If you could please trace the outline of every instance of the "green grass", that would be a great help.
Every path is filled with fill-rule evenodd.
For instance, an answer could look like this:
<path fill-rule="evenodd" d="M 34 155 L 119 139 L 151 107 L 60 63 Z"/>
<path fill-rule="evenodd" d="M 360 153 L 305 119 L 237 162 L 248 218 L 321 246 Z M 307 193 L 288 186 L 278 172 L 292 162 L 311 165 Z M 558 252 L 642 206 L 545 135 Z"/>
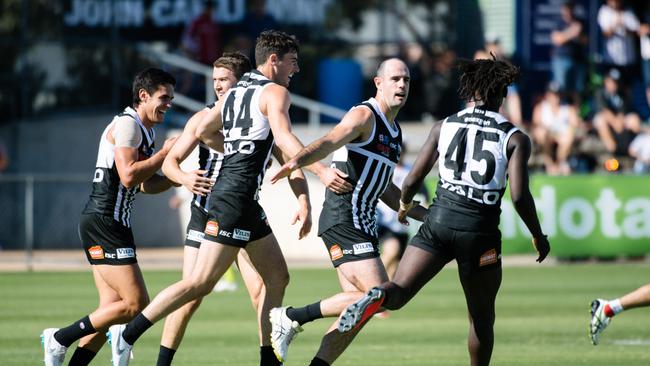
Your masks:
<path fill-rule="evenodd" d="M 506 268 L 497 306 L 496 340 L 492 364 L 508 366 L 563 365 L 650 365 L 650 329 L 647 325 L 650 312 L 644 309 L 634 310 L 617 317 L 596 348 L 587 339 L 588 303 L 594 297 L 611 298 L 633 290 L 648 280 L 648 265 L 579 265 L 548 267 Z M 467 321 L 464 301 L 455 269 L 446 269 L 421 291 L 411 303 L 385 320 L 374 319 L 335 364 L 360 366 L 373 365 L 469 365 L 466 347 Z M 0 365 L 41 365 L 40 331 L 47 327 L 68 325 L 93 309 L 97 300 L 90 272 L 0 273 Z M 190 324 L 183 343 L 175 358 L 175 365 L 258 365 L 258 345 L 255 319 L 244 288 L 240 287 L 235 293 L 209 295 Z M 292 270 L 292 279 L 284 304 L 302 305 L 338 291 L 334 270 Z M 322 334 L 330 324 L 331 320 L 318 320 L 308 325 L 291 346 L 290 358 L 286 365 L 307 365 L 318 347 Z M 145 334 L 136 346 L 132 366 L 155 364 L 162 327 L 161 321 Z M 148 272 L 144 274 L 152 296 L 179 277 L 176 272 Z M 93 364 L 108 365 L 110 357 L 108 347 L 104 347 Z M 636 341 L 642 345 L 623 345 Z"/>

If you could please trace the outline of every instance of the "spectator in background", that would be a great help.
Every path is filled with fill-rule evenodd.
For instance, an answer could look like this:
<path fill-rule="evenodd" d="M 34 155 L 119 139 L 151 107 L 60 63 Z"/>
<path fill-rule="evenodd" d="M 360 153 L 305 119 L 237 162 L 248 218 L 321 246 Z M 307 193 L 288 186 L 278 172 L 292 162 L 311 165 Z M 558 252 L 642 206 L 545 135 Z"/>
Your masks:
<path fill-rule="evenodd" d="M 517 85 L 514 83 L 509 85 L 506 97 L 504 102 L 501 106 L 499 113 L 503 115 L 511 122 L 517 126 L 524 129 L 521 106 L 521 99 L 519 95 Z M 492 59 L 491 54 L 494 54 L 498 59 L 510 61 L 503 50 L 499 36 L 493 33 L 488 33 L 485 37 L 485 48 L 477 51 L 474 56 L 474 59 Z"/>
<path fill-rule="evenodd" d="M 534 107 L 532 121 L 533 137 L 534 141 L 542 147 L 543 160 L 546 172 L 551 175 L 555 175 L 559 174 L 566 175 L 570 174 L 570 167 L 567 161 L 575 140 L 576 135 L 576 131 L 582 127 L 582 121 L 579 116 L 576 107 L 563 100 L 558 83 L 551 82 L 548 87 L 543 99 Z"/>
<path fill-rule="evenodd" d="M 599 9 L 597 18 L 599 26 L 604 37 L 604 52 L 603 56 L 606 69 L 615 67 L 621 71 L 625 83 L 629 82 L 635 73 L 634 67 L 637 61 L 636 44 L 636 34 L 639 29 L 639 21 L 633 11 L 624 7 L 624 0 L 608 0 Z"/>
<path fill-rule="evenodd" d="M 572 102 L 575 106 L 580 104 L 580 96 L 584 89 L 586 67 L 585 52 L 585 45 L 587 40 L 584 30 L 583 24 L 575 16 L 575 5 L 573 1 L 566 1 L 562 3 L 560 10 L 561 17 L 557 25 L 551 34 L 551 41 L 553 45 L 551 56 L 551 62 L 552 80 L 564 91 L 572 98 Z"/>
<path fill-rule="evenodd" d="M 203 10 L 196 18 L 191 21 L 183 35 L 183 48 L 189 52 L 196 60 L 204 64 L 209 65 L 220 56 L 222 52 L 221 33 L 221 29 L 217 23 L 213 20 L 214 6 L 213 1 L 204 1 L 203 6 Z"/>
<path fill-rule="evenodd" d="M 636 136 L 632 142 L 629 149 L 629 155 L 635 159 L 635 161 L 633 169 L 635 173 L 640 174 L 650 174 L 650 131 L 645 131 L 645 132 Z"/>
<path fill-rule="evenodd" d="M 641 124 L 639 115 L 632 110 L 630 104 L 628 96 L 620 86 L 621 74 L 617 69 L 611 69 L 604 77 L 603 87 L 596 91 L 595 100 L 595 109 L 596 113 L 593 120 L 594 124 L 599 136 L 607 151 L 618 156 L 627 156 L 630 145 L 635 136 L 640 130 Z"/>
<path fill-rule="evenodd" d="M 265 30 L 274 29 L 278 29 L 278 24 L 273 15 L 267 12 L 266 7 L 266 0 L 247 0 L 247 11 L 240 24 L 237 35 L 232 40 L 232 46 L 237 50 L 247 55 L 253 61 L 255 57 L 253 46 L 258 36 Z"/>
<path fill-rule="evenodd" d="M 642 22 L 639 29 L 641 60 L 641 64 L 647 103 L 650 107 L 650 4 L 646 4 L 644 14 L 642 18 Z"/>

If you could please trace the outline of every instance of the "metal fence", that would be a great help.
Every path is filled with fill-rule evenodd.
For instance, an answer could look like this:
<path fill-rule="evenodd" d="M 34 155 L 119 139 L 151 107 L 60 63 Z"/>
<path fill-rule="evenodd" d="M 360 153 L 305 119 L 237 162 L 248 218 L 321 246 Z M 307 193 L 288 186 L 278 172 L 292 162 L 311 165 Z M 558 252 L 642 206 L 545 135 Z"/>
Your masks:
<path fill-rule="evenodd" d="M 13 174 L 9 175 L 0 175 L 0 246 L 4 249 L 25 249 L 29 251 L 36 249 L 69 248 L 77 248 L 79 242 L 77 231 L 78 220 L 89 193 L 91 187 L 88 176 L 79 174 Z"/>

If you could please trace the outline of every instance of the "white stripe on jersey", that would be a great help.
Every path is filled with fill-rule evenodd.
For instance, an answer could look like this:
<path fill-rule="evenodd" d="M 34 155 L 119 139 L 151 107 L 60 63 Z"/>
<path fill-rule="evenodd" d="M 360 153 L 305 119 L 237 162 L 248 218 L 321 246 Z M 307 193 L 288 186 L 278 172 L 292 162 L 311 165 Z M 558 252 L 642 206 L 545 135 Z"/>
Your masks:
<path fill-rule="evenodd" d="M 358 229 L 361 229 L 358 210 L 359 193 L 361 190 L 366 178 L 367 178 L 370 167 L 371 164 L 365 164 L 364 168 L 358 180 L 353 192 L 351 201 L 352 205 L 352 215 L 354 227 Z"/>

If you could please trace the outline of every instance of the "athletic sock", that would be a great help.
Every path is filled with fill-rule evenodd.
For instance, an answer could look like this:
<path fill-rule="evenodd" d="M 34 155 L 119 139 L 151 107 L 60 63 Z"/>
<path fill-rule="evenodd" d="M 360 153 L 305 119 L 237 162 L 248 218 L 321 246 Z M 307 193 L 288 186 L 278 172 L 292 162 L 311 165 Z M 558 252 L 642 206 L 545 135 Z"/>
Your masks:
<path fill-rule="evenodd" d="M 157 362 L 156 366 L 170 366 L 172 363 L 173 358 L 175 354 L 176 350 L 161 345 L 159 351 L 158 359 Z"/>
<path fill-rule="evenodd" d="M 83 337 L 97 332 L 91 323 L 89 317 L 85 316 L 78 321 L 74 323 L 67 327 L 59 329 L 54 335 L 55 340 L 60 344 L 66 347 L 70 347 L 71 344 L 77 340 Z"/>
<path fill-rule="evenodd" d="M 133 345 L 142 334 L 154 324 L 146 318 L 142 313 L 139 313 L 134 319 L 127 324 L 122 334 L 123 339 L 129 344 Z"/>
<path fill-rule="evenodd" d="M 300 308 L 295 308 L 289 307 L 286 312 L 289 319 L 296 321 L 301 325 L 314 320 L 318 319 L 323 318 L 320 308 L 320 301 Z"/>
<path fill-rule="evenodd" d="M 606 316 L 608 317 L 612 317 L 621 312 L 624 310 L 619 299 L 614 299 L 616 300 L 608 301 L 606 304 L 604 310 Z"/>
<path fill-rule="evenodd" d="M 314 357 L 310 363 L 309 366 L 330 366 L 330 364 L 323 360 L 317 357 Z"/>
<path fill-rule="evenodd" d="M 260 346 L 260 366 L 282 366 L 282 364 L 277 358 L 273 350 L 272 346 L 268 345 L 270 346 Z"/>
<path fill-rule="evenodd" d="M 86 348 L 80 347 L 76 347 L 75 351 L 69 361 L 68 366 L 85 366 L 90 364 L 90 363 L 96 355 L 96 352 Z"/>

